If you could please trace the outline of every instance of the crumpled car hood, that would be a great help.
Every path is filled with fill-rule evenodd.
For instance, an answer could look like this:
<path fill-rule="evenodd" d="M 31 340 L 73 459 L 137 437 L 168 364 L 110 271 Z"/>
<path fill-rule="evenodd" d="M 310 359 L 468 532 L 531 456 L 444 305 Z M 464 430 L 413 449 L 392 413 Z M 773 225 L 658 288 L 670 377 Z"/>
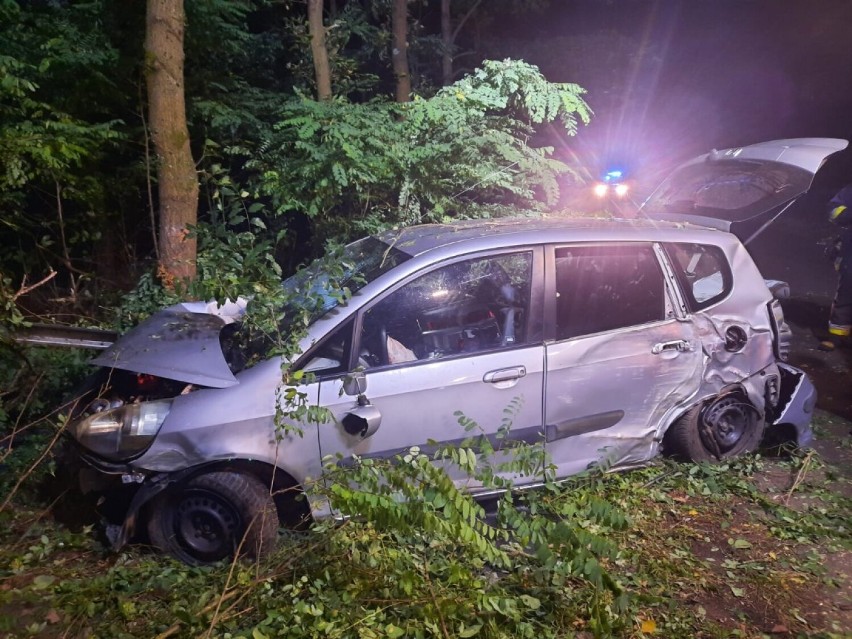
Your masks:
<path fill-rule="evenodd" d="M 158 312 L 130 331 L 91 362 L 97 365 L 157 376 L 183 382 L 216 388 L 224 388 L 238 384 L 225 359 L 219 340 L 220 331 L 229 322 L 221 316 L 204 312 L 194 312 L 188 309 L 204 309 L 195 305 L 179 304 Z"/>

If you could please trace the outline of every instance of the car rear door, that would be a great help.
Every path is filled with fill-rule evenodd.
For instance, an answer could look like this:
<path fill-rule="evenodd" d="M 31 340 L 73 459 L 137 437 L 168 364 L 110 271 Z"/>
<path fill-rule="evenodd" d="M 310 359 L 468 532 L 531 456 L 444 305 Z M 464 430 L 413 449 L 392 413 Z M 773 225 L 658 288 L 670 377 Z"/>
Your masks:
<path fill-rule="evenodd" d="M 676 313 L 671 283 L 662 270 L 658 253 L 659 248 L 650 243 L 588 244 L 556 246 L 549 252 L 547 266 L 548 277 L 545 286 L 548 339 L 546 343 L 547 369 L 545 383 L 545 449 L 559 476 L 574 474 L 594 465 L 609 466 L 644 462 L 657 452 L 659 429 L 666 414 L 685 403 L 698 391 L 702 368 L 701 346 L 692 323 Z"/>

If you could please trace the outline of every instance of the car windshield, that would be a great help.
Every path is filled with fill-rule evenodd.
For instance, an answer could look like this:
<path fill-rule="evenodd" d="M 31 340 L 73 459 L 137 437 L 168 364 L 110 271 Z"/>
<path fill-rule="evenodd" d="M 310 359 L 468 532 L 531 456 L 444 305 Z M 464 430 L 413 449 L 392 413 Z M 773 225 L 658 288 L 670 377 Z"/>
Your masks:
<path fill-rule="evenodd" d="M 283 287 L 288 299 L 286 310 L 310 309 L 310 319 L 311 323 L 344 301 L 343 291 L 348 289 L 348 294 L 353 294 L 372 281 L 410 258 L 408 254 L 373 237 L 367 237 L 345 246 L 341 252 L 336 252 L 318 259 L 283 282 Z M 290 317 L 294 313 L 284 313 Z"/>
<path fill-rule="evenodd" d="M 308 326 L 341 303 L 364 286 L 400 264 L 410 259 L 410 255 L 374 237 L 366 237 L 316 260 L 282 282 L 286 300 L 278 327 L 279 335 L 289 335 L 295 325 Z M 266 357 L 277 348 L 277 338 L 272 334 L 254 325 L 236 323 L 223 329 L 220 335 L 220 341 L 228 363 L 234 373 L 241 370 L 259 357 Z"/>

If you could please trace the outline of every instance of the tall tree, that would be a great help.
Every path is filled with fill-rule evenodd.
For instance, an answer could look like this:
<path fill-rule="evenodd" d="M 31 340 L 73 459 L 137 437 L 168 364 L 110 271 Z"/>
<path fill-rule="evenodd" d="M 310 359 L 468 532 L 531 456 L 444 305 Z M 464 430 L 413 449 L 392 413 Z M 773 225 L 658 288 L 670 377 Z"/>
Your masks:
<path fill-rule="evenodd" d="M 553 148 L 536 148 L 528 144 L 537 126 L 551 124 L 574 136 L 580 123 L 588 123 L 591 114 L 578 85 L 549 83 L 535 66 L 519 61 L 486 61 L 474 74 L 440 90 L 435 96 L 406 103 L 291 100 L 281 104 L 284 120 L 277 124 L 256 165 L 262 176 L 262 190 L 278 211 L 303 214 L 318 245 L 330 237 L 351 239 L 393 226 L 442 221 L 450 218 L 492 217 L 554 208 L 559 205 L 560 186 L 576 177 L 571 167 L 553 157 Z"/>
<path fill-rule="evenodd" d="M 408 58 L 408 0 L 393 0 L 391 17 L 392 25 L 392 64 L 396 85 L 396 101 L 401 103 L 410 101 L 411 89 L 411 79 Z"/>
<path fill-rule="evenodd" d="M 444 87 L 452 82 L 453 68 L 453 58 L 452 51 L 453 45 L 451 13 L 451 0 L 441 0 L 441 29 L 442 51 L 442 83 Z"/>
<path fill-rule="evenodd" d="M 147 4 L 145 49 L 149 123 L 158 162 L 157 166 L 159 205 L 159 273 L 165 285 L 172 288 L 178 283 L 191 281 L 196 276 L 196 240 L 190 232 L 190 226 L 196 224 L 199 190 L 198 179 L 191 152 L 186 116 L 184 81 L 184 35 L 185 17 L 183 0 L 148 0 Z"/>
<path fill-rule="evenodd" d="M 442 82 L 444 86 L 452 83 L 454 73 L 453 62 L 454 50 L 456 46 L 456 40 L 463 26 L 479 7 L 481 0 L 475 0 L 472 4 L 457 21 L 453 28 L 452 11 L 452 0 L 441 0 L 441 30 L 442 52 Z"/>
<path fill-rule="evenodd" d="M 324 101 L 332 99 L 331 74 L 326 38 L 326 30 L 323 22 L 324 0 L 308 0 L 308 21 L 311 40 L 311 46 L 317 91 L 317 100 Z"/>

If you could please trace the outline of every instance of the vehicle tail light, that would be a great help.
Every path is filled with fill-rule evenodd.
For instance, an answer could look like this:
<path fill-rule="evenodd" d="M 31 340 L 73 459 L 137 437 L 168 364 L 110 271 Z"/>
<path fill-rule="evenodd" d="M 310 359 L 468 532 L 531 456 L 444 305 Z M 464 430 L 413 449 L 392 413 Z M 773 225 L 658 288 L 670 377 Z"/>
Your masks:
<path fill-rule="evenodd" d="M 792 337 L 792 332 L 785 320 L 780 302 L 774 298 L 768 305 L 768 309 L 773 333 L 773 348 L 776 357 L 783 361 L 787 361 L 789 354 Z"/>

